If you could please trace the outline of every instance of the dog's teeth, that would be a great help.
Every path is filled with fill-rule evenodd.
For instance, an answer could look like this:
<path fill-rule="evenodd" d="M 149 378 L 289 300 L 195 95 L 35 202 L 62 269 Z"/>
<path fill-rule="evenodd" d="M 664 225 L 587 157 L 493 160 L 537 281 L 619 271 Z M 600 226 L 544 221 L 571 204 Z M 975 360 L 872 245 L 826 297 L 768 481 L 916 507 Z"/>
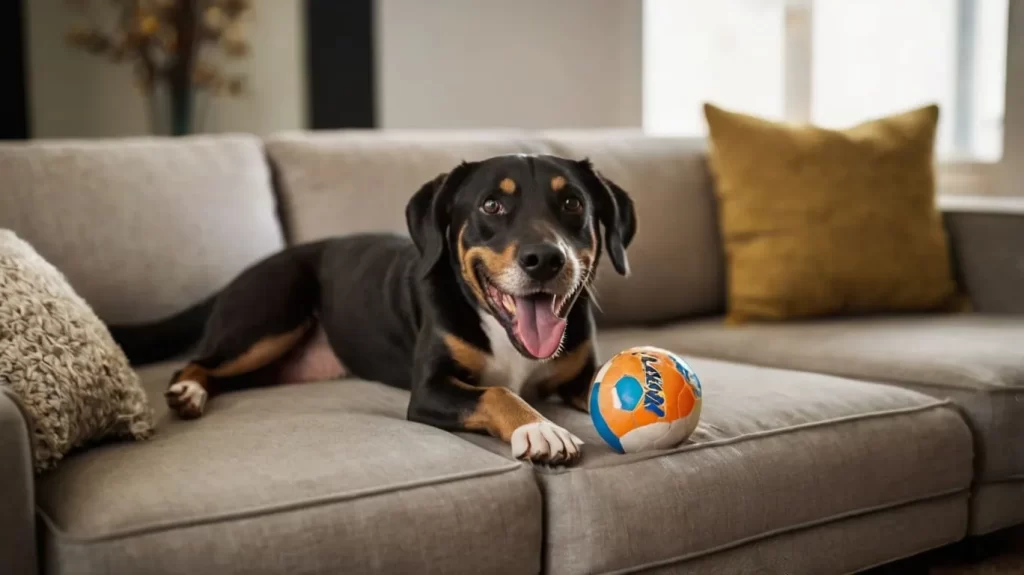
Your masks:
<path fill-rule="evenodd" d="M 556 299 L 554 311 L 556 316 L 563 319 L 567 311 L 568 305 L 570 300 L 571 294 Z"/>
<path fill-rule="evenodd" d="M 503 294 L 502 299 L 502 303 L 506 310 L 511 313 L 515 312 L 516 308 L 514 299 L 508 294 Z"/>

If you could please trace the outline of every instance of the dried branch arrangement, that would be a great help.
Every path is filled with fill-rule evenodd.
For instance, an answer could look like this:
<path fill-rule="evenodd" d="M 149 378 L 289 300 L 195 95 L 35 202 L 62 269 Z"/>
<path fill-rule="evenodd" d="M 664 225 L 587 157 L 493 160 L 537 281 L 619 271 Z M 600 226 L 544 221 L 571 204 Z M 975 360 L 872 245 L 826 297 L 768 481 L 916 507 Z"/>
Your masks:
<path fill-rule="evenodd" d="M 251 0 L 109 0 L 107 12 L 112 8 L 117 23 L 111 27 L 103 27 L 96 19 L 96 14 L 104 10 L 88 0 L 66 0 L 67 4 L 80 12 L 85 22 L 69 31 L 68 42 L 94 55 L 105 57 L 116 63 L 132 63 L 138 87 L 150 98 L 158 84 L 165 83 L 170 93 L 173 123 L 190 122 L 192 94 L 202 90 L 214 95 L 240 95 L 244 89 L 244 76 L 229 75 L 219 62 L 243 58 L 249 54 L 250 46 L 245 36 L 244 18 L 252 9 Z"/>

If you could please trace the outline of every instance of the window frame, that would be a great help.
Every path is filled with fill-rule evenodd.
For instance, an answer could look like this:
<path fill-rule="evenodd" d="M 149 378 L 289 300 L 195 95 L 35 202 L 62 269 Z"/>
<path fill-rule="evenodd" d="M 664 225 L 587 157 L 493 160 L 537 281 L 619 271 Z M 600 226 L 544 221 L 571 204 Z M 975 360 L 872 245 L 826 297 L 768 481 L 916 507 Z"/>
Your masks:
<path fill-rule="evenodd" d="M 944 195 L 1012 195 L 1024 193 L 1024 186 L 1012 186 L 1011 182 L 1020 180 L 1022 173 L 1016 179 L 1006 173 L 1024 161 L 1024 138 L 1014 138 L 1015 134 L 1024 130 L 1024 113 L 1009 103 L 1024 100 L 1024 52 L 1024 7 L 1012 0 L 1008 4 L 1007 67 L 1003 140 L 1003 150 L 1000 160 L 996 162 L 957 158 L 967 156 L 964 152 L 970 141 L 969 124 L 961 119 L 969 117 L 973 103 L 968 81 L 962 81 L 963 76 L 973 76 L 974 21 L 978 0 L 958 0 L 958 13 L 956 118 L 960 119 L 954 127 L 954 157 L 937 160 L 937 193 Z M 811 119 L 813 42 L 812 25 L 813 0 L 786 0 L 784 7 L 784 102 L 786 118 L 791 121 L 806 122 Z"/>
<path fill-rule="evenodd" d="M 1024 4 L 1016 0 L 1010 0 L 1009 5 L 1007 42 L 1005 104 L 1003 138 L 1003 153 L 1000 162 L 994 166 L 993 188 L 996 195 L 1024 195 L 1024 104 L 1024 36 Z"/>

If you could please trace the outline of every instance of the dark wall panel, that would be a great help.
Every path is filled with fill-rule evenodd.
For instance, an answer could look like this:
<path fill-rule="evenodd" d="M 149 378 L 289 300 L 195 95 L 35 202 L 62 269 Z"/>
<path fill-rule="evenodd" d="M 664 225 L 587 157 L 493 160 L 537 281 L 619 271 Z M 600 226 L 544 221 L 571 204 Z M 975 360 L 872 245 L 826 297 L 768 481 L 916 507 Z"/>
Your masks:
<path fill-rule="evenodd" d="M 312 129 L 371 128 L 376 126 L 374 57 L 373 0 L 306 0 L 308 104 L 308 127 Z"/>
<path fill-rule="evenodd" d="M 24 139 L 29 136 L 25 65 L 26 50 L 25 45 L 25 35 L 23 29 L 24 0 L 0 0 L 0 79 L 0 88 L 3 92 L 0 102 L 0 140 Z"/>

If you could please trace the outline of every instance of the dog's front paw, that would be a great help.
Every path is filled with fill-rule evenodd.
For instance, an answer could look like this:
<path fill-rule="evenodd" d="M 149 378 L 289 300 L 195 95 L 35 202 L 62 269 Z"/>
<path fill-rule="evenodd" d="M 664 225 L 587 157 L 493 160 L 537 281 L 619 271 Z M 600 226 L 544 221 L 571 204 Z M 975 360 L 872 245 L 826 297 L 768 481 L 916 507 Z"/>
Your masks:
<path fill-rule="evenodd" d="M 514 430 L 510 440 L 513 456 L 519 459 L 525 459 L 533 462 L 555 464 L 568 464 L 577 461 L 581 455 L 580 447 L 584 442 L 563 428 L 548 421 L 540 421 L 523 425 Z"/>
<path fill-rule="evenodd" d="M 198 382 L 191 380 L 184 380 L 172 384 L 164 394 L 168 407 L 176 412 L 178 416 L 184 419 L 195 419 L 202 415 L 208 396 L 206 389 Z"/>

